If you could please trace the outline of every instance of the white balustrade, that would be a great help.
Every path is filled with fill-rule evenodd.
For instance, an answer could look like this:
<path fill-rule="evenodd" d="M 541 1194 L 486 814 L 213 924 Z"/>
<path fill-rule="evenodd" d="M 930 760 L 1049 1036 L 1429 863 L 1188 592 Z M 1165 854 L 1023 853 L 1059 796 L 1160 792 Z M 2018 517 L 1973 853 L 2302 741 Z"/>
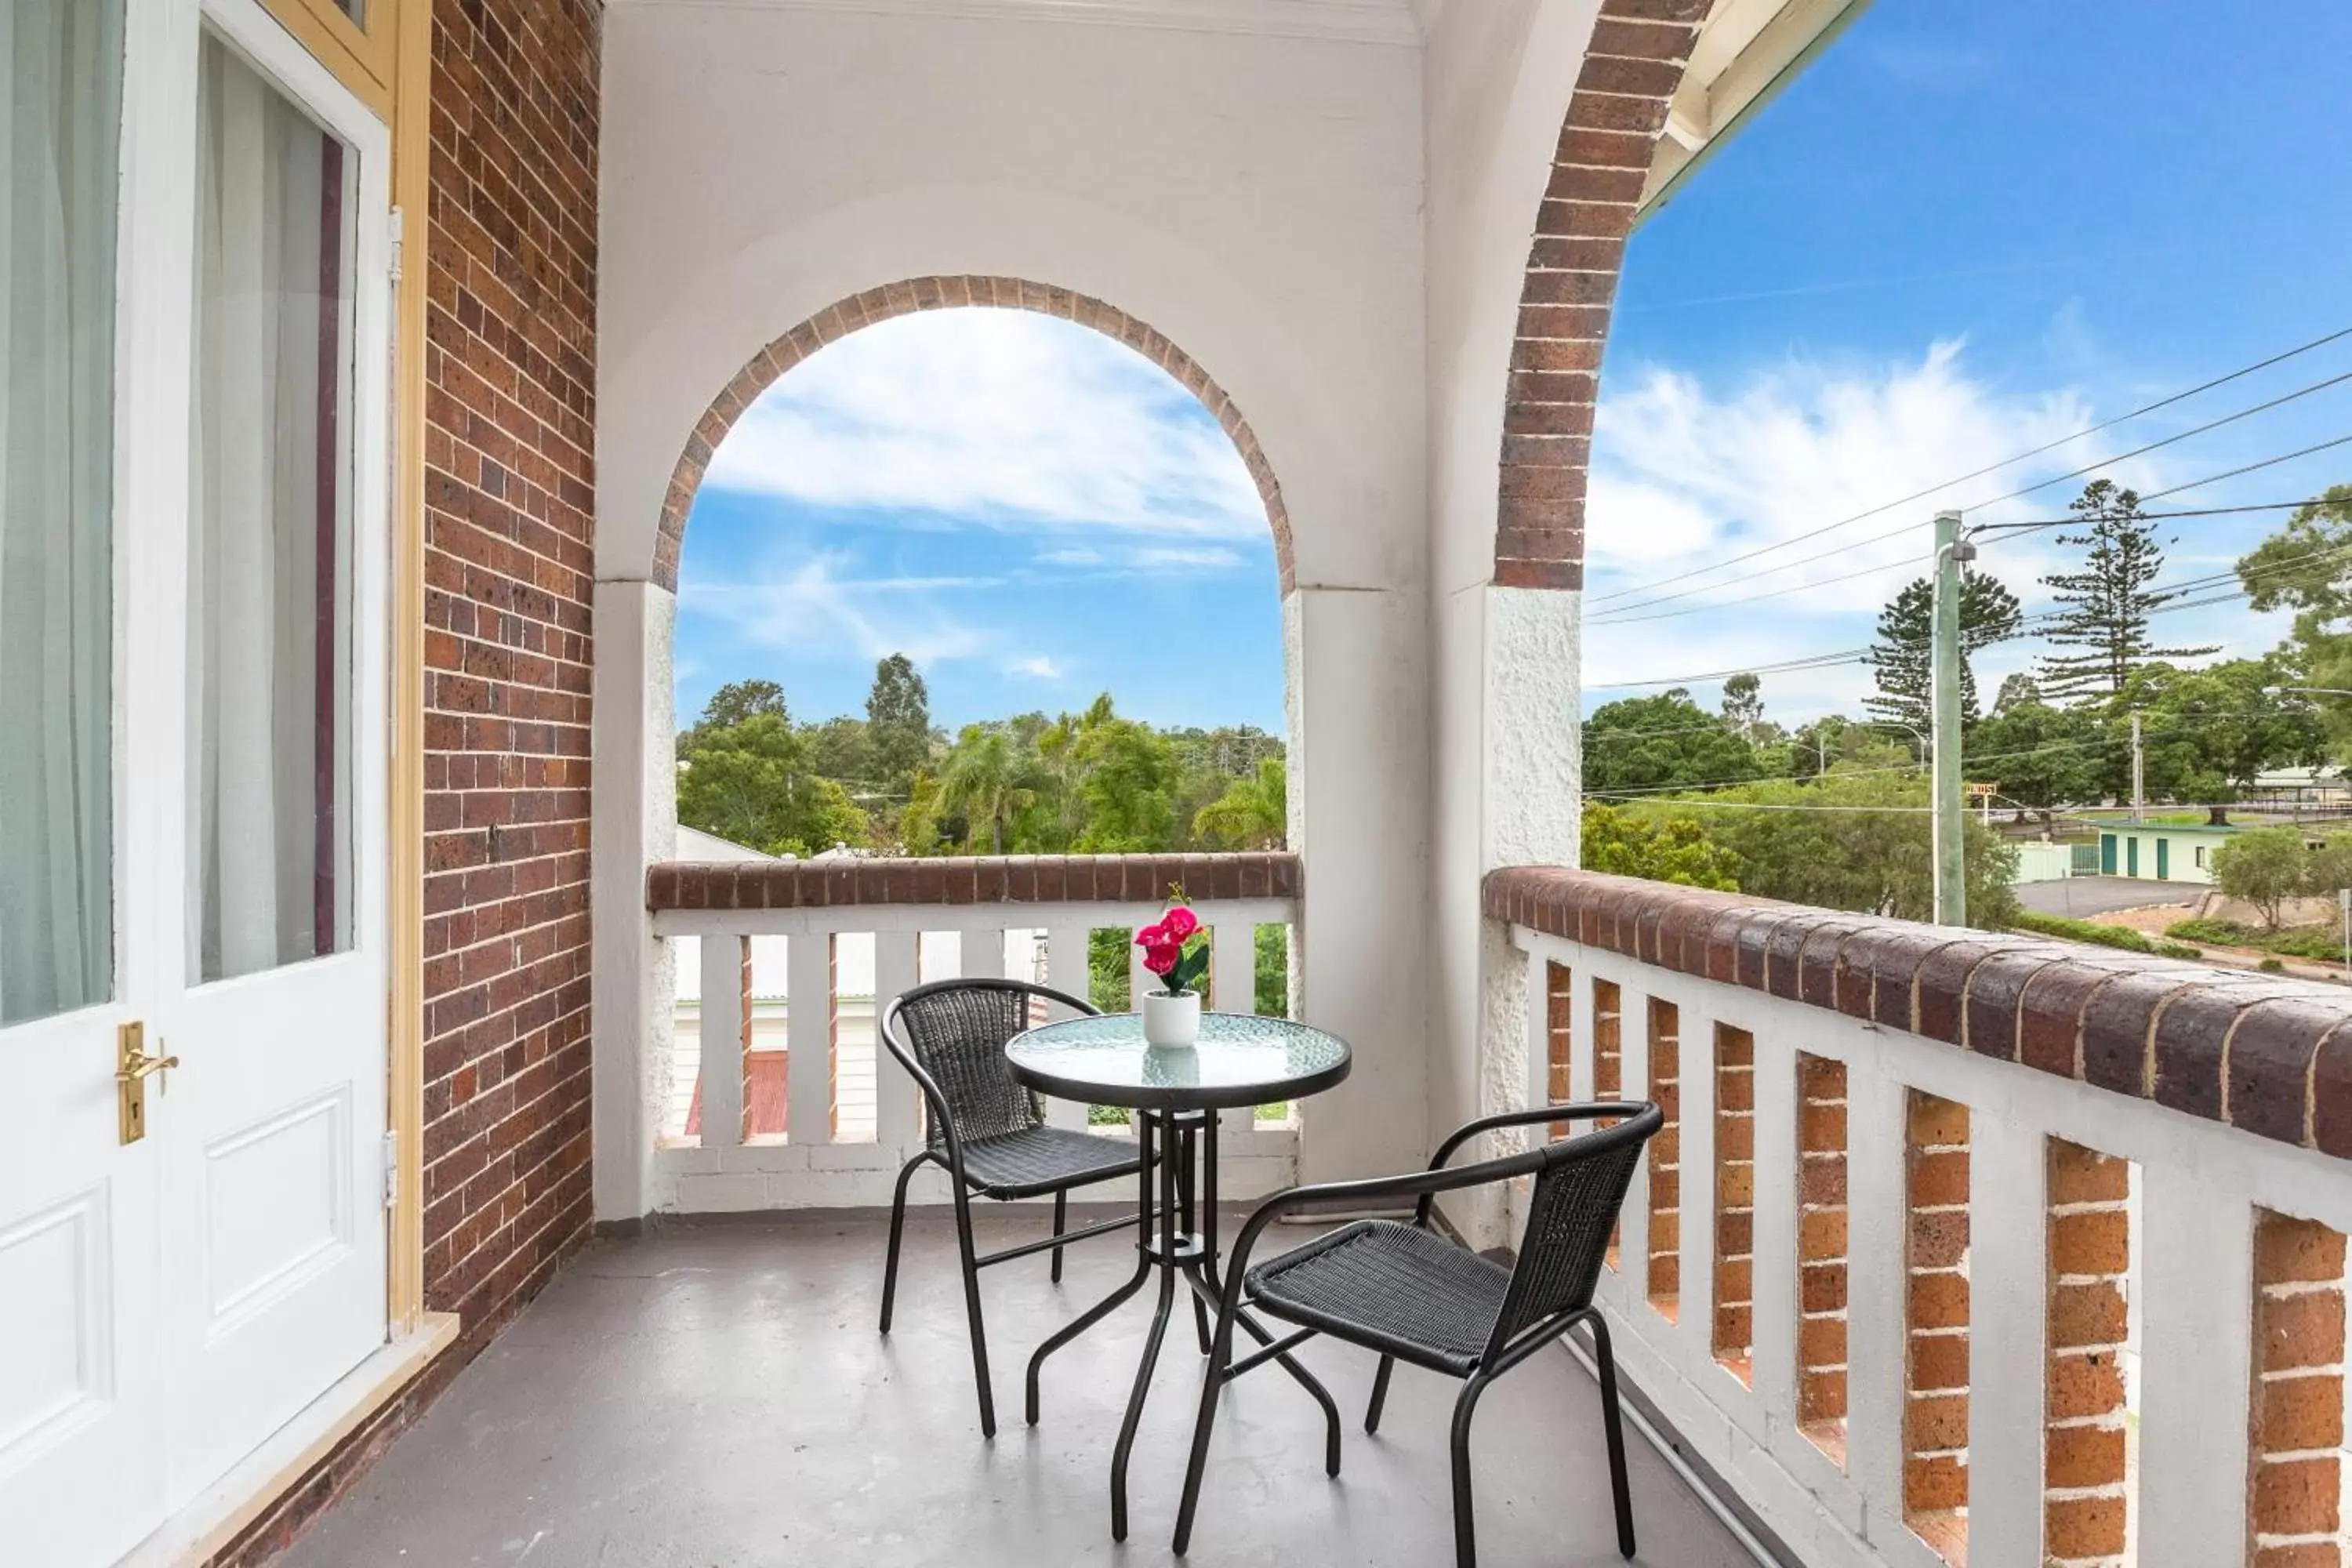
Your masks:
<path fill-rule="evenodd" d="M 1088 994 L 1090 932 L 1111 927 L 1132 931 L 1160 918 L 1162 905 L 1093 901 L 965 906 L 885 903 L 781 910 L 659 910 L 653 917 L 656 935 L 698 941 L 699 1009 L 692 1062 L 679 1052 L 679 1071 L 691 1079 L 667 1135 L 654 1151 L 656 1209 L 673 1212 L 887 1205 L 900 1165 L 924 1146 L 924 1111 L 919 1089 L 882 1045 L 881 1033 L 892 1000 L 923 978 L 1003 976 L 1038 980 L 1074 996 Z M 1244 898 L 1195 903 L 1212 936 L 1213 1005 L 1254 1011 L 1255 927 L 1292 925 L 1297 908 L 1293 899 Z M 1239 1199 L 1273 1191 L 1296 1180 L 1297 1128 L 1289 1121 L 1260 1121 L 1240 1110 L 1221 1123 L 1223 1194 Z M 871 936 L 874 982 L 871 1025 L 844 1010 L 835 992 L 835 961 L 858 936 Z M 862 1075 L 870 1059 L 874 1088 L 873 1138 L 851 1139 L 835 1100 L 845 1066 Z M 773 1083 L 761 1075 L 776 1052 L 773 992 L 781 979 L 784 1127 L 763 1127 L 759 1110 L 772 1101 Z M 745 952 L 751 938 L 768 954 L 782 938 L 782 976 L 754 952 L 755 1015 L 746 1031 Z M 909 1187 L 912 1200 L 939 1203 L 948 1196 L 944 1176 L 926 1168 Z M 1049 1100 L 1050 1124 L 1087 1130 L 1087 1107 Z M 1130 996 L 1155 981 L 1129 945 Z M 698 1136 L 684 1133 L 683 1101 L 698 1100 Z M 1106 1137 L 1129 1135 L 1116 1126 L 1093 1129 Z"/>
<path fill-rule="evenodd" d="M 1654 1175 L 1645 1158 L 1626 1197 L 1620 1258 L 1599 1288 L 1622 1367 L 1694 1454 L 1727 1481 L 1809 1568 L 1935 1568 L 1945 1560 L 1927 1538 L 1954 1522 L 1906 1515 L 1912 1259 L 1910 1106 L 1916 1090 L 1969 1108 L 1967 1556 L 1981 1564 L 2041 1563 L 2045 1551 L 2047 1479 L 2049 1332 L 2053 1289 L 2077 1277 L 2053 1278 L 2048 1165 L 2053 1139 L 2132 1163 L 2130 1323 L 2140 1373 L 2127 1383 L 2133 1553 L 2104 1560 L 2150 1568 L 2234 1568 L 2247 1562 L 2253 1337 L 2255 1226 L 2263 1209 L 2352 1233 L 2352 1164 L 2153 1103 L 1792 1000 L 1660 967 L 1525 927 L 1508 928 L 1528 965 L 1529 1102 L 1548 1089 L 1547 966 L 1564 965 L 1572 984 L 1569 1081 L 1576 1098 L 1592 1095 L 1596 982 L 1619 987 L 1623 1099 L 1648 1098 L 1653 1001 L 1678 1012 L 1680 1290 L 1672 1320 L 1652 1303 L 1648 1256 Z M 1801 1432 L 1799 1052 L 1845 1065 L 1846 1417 L 1843 1457 Z M 1715 1352 L 1717 1182 L 1715 1053 L 1718 1023 L 1753 1036 L 1752 1381 L 1743 1381 Z M 2331 1451 L 2346 1479 L 2344 1524 L 2352 1526 L 2352 1455 Z"/>

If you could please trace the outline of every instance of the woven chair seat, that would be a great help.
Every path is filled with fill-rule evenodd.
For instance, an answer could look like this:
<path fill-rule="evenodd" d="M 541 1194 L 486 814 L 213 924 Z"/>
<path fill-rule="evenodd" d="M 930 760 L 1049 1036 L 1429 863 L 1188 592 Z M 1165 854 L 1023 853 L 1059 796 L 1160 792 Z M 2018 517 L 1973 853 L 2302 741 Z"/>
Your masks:
<path fill-rule="evenodd" d="M 1392 1221 L 1358 1221 L 1251 1268 L 1244 1279 L 1254 1304 L 1281 1318 L 1436 1371 L 1462 1377 L 1475 1370 L 1488 1343 L 1511 1280 L 1508 1270 L 1430 1231 Z"/>
<path fill-rule="evenodd" d="M 1010 1199 L 1032 1196 L 1063 1188 L 1136 1173 L 1140 1167 L 1140 1153 L 1131 1141 L 1041 1125 L 961 1143 L 965 1173 L 972 1189 L 988 1197 Z"/>

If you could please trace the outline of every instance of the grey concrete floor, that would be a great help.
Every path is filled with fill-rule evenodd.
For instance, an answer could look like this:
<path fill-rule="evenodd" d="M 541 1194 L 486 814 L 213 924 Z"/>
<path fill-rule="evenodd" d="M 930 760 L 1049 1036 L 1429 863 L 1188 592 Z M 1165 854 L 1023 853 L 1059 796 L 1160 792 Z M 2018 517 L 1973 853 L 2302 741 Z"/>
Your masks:
<path fill-rule="evenodd" d="M 282 1561 L 285 1568 L 451 1568 L 485 1563 L 547 1568 L 728 1568 L 772 1564 L 1031 1568 L 1174 1562 L 1169 1545 L 1202 1369 L 1189 1319 L 1172 1321 L 1130 1469 L 1131 1539 L 1122 1547 L 1108 1539 L 1108 1463 L 1150 1315 L 1150 1290 L 1046 1363 L 1041 1425 L 1022 1424 L 1022 1367 L 1037 1342 L 1127 1276 L 1133 1252 L 1116 1237 L 1073 1248 L 1064 1285 L 1051 1286 L 1044 1256 L 983 1272 L 1000 1423 L 993 1443 L 980 1436 L 951 1226 L 942 1213 L 912 1217 L 894 1333 L 876 1332 L 886 1220 L 860 1212 L 673 1226 L 577 1258 Z M 1323 1475 L 1320 1413 L 1303 1391 L 1271 1366 L 1248 1374 L 1223 1396 L 1189 1563 L 1199 1567 L 1446 1564 L 1453 1563 L 1446 1441 L 1454 1382 L 1400 1367 L 1378 1436 L 1360 1430 L 1374 1358 L 1319 1341 L 1303 1352 L 1347 1415 L 1342 1477 Z M 1617 1563 L 1596 1386 L 1564 1351 L 1538 1355 L 1486 1394 L 1474 1437 L 1481 1562 L 1485 1568 L 1592 1568 Z M 1642 1563 L 1680 1568 L 1745 1568 L 1750 1560 L 1631 1428 L 1627 1430 Z M 983 1249 L 1041 1233 L 1042 1215 L 988 1206 Z"/>

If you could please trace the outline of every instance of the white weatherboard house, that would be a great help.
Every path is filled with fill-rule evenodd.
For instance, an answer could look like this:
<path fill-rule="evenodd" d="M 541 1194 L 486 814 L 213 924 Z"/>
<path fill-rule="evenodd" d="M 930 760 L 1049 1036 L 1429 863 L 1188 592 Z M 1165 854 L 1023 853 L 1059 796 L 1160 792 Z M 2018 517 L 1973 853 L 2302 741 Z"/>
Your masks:
<path fill-rule="evenodd" d="M 2352 1037 L 2341 991 L 1643 884 L 1579 871 L 1580 619 L 1593 410 L 1627 236 L 1853 17 L 1844 0 L 11 0 L 0 64 L 8 176 L 0 216 L 0 1560 L 35 1566 L 787 1561 L 1114 1563 L 1173 1543 L 1195 1342 L 1180 1309 L 1133 1448 L 1134 1538 L 1114 1549 L 1103 1505 L 1150 1306 L 1083 1317 L 1119 1279 L 1213 1275 L 1238 1215 L 1165 1201 L 1150 1248 L 1097 1238 L 979 1276 L 970 1240 L 1051 1247 L 1052 1205 L 954 1203 L 919 1092 L 855 1015 L 933 973 L 1086 984 L 1089 931 L 1140 925 L 1180 879 L 1216 934 L 1215 997 L 1251 992 L 1254 930 L 1290 929 L 1289 1005 L 1353 1055 L 1278 1119 L 1190 1112 L 1156 1180 L 1224 1160 L 1223 1199 L 1490 1157 L 1545 1163 L 1555 1099 L 1656 1101 L 1606 1258 L 1511 1299 L 1573 1339 L 1530 1349 L 1454 1468 L 1475 1506 L 1438 1499 L 1458 1363 L 1492 1369 L 1493 1274 L 1447 1251 L 1490 1336 L 1397 1374 L 1327 1337 L 1297 1355 L 1348 1406 L 1344 1484 L 1328 1479 L 1318 1405 L 1276 1373 L 1226 1393 L 1190 1562 L 1432 1563 L 1474 1520 L 1489 1563 L 1602 1561 L 1620 1547 L 1594 1364 L 1627 1386 L 1627 1495 L 1646 1562 L 1891 1568 L 2044 1563 L 2183 1568 L 2342 1562 L 2345 1236 L 2352 1227 Z M 687 520 L 714 448 L 752 398 L 814 353 L 880 320 L 950 308 L 1040 310 L 1110 335 L 1165 369 L 1218 420 L 1258 488 L 1280 574 L 1291 792 L 1286 849 L 1234 856 L 766 861 L 683 841 L 676 827 L 672 643 Z M 1554 1256 L 1552 1186 L 1506 1180 L 1445 1196 L 1416 1240 Z M 1087 1328 L 1045 1372 L 1038 1421 L 983 1437 L 972 1406 L 1070 1323 Z M 1141 1168 L 1146 1149 L 1065 1092 L 1020 1132 Z M 892 1332 L 883 1335 L 884 1209 L 912 1170 Z M 1264 1256 L 1318 1233 L 1273 1225 Z"/>

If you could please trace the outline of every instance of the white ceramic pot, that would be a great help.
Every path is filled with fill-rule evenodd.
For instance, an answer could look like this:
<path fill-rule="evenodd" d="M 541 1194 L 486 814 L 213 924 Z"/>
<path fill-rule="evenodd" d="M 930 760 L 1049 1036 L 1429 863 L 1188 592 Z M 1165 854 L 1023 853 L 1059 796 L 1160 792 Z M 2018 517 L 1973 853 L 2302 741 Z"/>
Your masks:
<path fill-rule="evenodd" d="M 1198 1038 L 1201 998 L 1197 992 L 1189 991 L 1172 995 L 1159 992 L 1147 992 L 1142 998 L 1143 1028 L 1147 1045 L 1156 1047 L 1179 1047 L 1194 1046 Z"/>

